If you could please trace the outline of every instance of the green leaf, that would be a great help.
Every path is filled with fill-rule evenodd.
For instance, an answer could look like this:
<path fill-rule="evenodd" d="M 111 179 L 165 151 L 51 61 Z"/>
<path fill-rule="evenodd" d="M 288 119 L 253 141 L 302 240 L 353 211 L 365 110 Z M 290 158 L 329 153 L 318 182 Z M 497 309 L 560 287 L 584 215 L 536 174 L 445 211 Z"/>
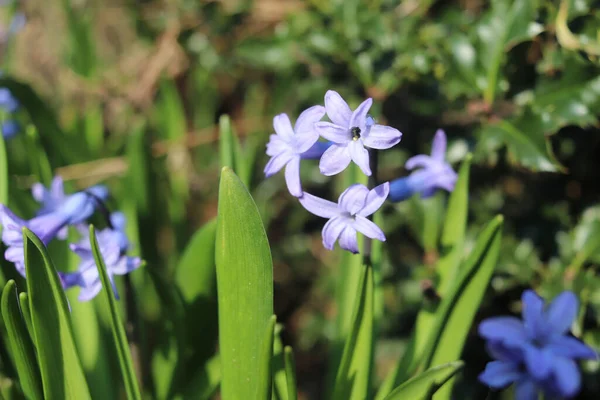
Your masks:
<path fill-rule="evenodd" d="M 464 241 L 467 224 L 468 210 L 470 165 L 473 157 L 469 154 L 462 163 L 454 190 L 450 196 L 445 216 L 445 220 L 441 239 L 442 251 L 442 255 L 437 265 L 437 271 L 440 277 L 439 292 L 442 296 L 448 290 L 455 278 L 458 272 L 458 268 L 463 250 Z"/>
<path fill-rule="evenodd" d="M 273 354 L 275 331 L 276 317 L 274 314 L 270 320 L 263 338 L 262 343 L 261 356 L 258 362 L 259 378 L 259 382 L 257 394 L 257 399 L 263 399 L 270 400 L 272 395 L 273 360 Z"/>
<path fill-rule="evenodd" d="M 34 338 L 34 334 L 31 317 L 31 313 L 29 300 L 29 296 L 25 292 L 19 293 L 19 301 L 21 309 L 22 314 L 29 334 L 32 341 Z"/>
<path fill-rule="evenodd" d="M 280 400 L 288 400 L 288 392 L 284 348 L 280 337 L 280 333 L 282 329 L 282 326 L 278 324 L 275 330 L 275 335 L 273 349 L 273 398 Z"/>
<path fill-rule="evenodd" d="M 362 275 L 357 291 L 358 295 L 356 301 L 351 329 L 346 340 L 343 354 L 336 378 L 333 396 L 333 400 L 364 399 L 369 398 L 371 374 L 373 359 L 373 331 L 374 327 L 373 318 L 374 307 L 373 294 L 373 271 L 371 266 L 364 266 Z"/>
<path fill-rule="evenodd" d="M 189 385 L 183 393 L 183 398 L 191 400 L 207 400 L 213 398 L 221 380 L 221 362 L 219 355 L 215 355 L 204 364 L 198 370 L 191 380 Z"/>
<path fill-rule="evenodd" d="M 120 368 L 128 399 L 141 399 L 141 395 L 138 386 L 137 379 L 129 351 L 129 348 L 125 330 L 121 322 L 119 313 L 113 291 L 113 286 L 108 274 L 102 255 L 98 246 L 94 227 L 91 224 L 89 229 L 90 235 L 90 242 L 95 261 L 104 290 L 101 291 L 103 299 L 104 308 L 108 308 L 110 314 L 110 318 L 113 337 L 118 356 Z"/>
<path fill-rule="evenodd" d="M 392 391 L 384 400 L 424 400 L 431 399 L 434 393 L 459 371 L 463 366 L 462 361 L 458 361 L 434 367 L 411 379 Z"/>
<path fill-rule="evenodd" d="M 216 260 L 218 301 L 219 309 L 219 346 L 221 354 L 222 370 L 221 394 L 223 399 L 259 398 L 261 377 L 255 361 L 261 357 L 265 332 L 273 314 L 273 269 L 268 240 L 257 208 L 252 198 L 240 180 L 230 168 L 225 167 L 222 171 L 220 185 L 217 223 Z"/>
<path fill-rule="evenodd" d="M 296 379 L 295 362 L 293 352 L 291 346 L 285 346 L 284 351 L 285 366 L 287 385 L 287 395 L 288 400 L 297 400 L 297 388 Z"/>
<path fill-rule="evenodd" d="M 486 227 L 480 235 L 472 252 L 463 264 L 458 278 L 453 286 L 443 298 L 436 314 L 436 324 L 427 347 L 423 353 L 422 368 L 428 368 L 455 360 L 459 358 L 476 313 L 488 286 L 497 262 L 500 250 L 503 220 L 503 216 L 496 216 Z M 436 399 L 449 399 L 452 385 L 447 385 L 436 395 Z"/>
<path fill-rule="evenodd" d="M 23 228 L 25 261 L 27 280 L 27 292 L 29 296 L 35 347 L 37 352 L 43 386 L 44 398 L 49 400 L 74 399 L 91 399 L 81 364 L 79 360 L 74 342 L 67 301 L 55 268 L 44 245 L 30 230 Z"/>
<path fill-rule="evenodd" d="M 1 303 L 2 317 L 7 330 L 8 342 L 18 375 L 20 384 L 25 396 L 29 399 L 43 399 L 42 394 L 41 379 L 34 348 L 24 320 L 25 317 L 21 315 L 15 281 L 11 280 L 7 282 L 2 293 Z"/>
<path fill-rule="evenodd" d="M 233 128 L 232 129 L 230 117 L 227 115 L 222 115 L 219 119 L 219 140 L 220 162 L 221 167 L 226 167 L 235 168 L 235 148 Z"/>

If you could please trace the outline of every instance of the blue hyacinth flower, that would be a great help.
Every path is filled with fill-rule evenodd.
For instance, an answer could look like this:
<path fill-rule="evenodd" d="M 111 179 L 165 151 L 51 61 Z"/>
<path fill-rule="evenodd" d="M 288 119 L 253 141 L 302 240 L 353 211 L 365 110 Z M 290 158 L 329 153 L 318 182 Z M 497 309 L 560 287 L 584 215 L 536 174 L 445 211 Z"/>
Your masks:
<path fill-rule="evenodd" d="M 575 396 L 580 391 L 581 377 L 576 360 L 597 358 L 597 353 L 589 346 L 567 333 L 577 316 L 578 300 L 574 293 L 566 291 L 558 295 L 546 308 L 543 299 L 529 289 L 522 294 L 523 311 L 521 320 L 515 317 L 496 317 L 485 320 L 479 325 L 479 334 L 487 340 L 488 351 L 495 360 L 487 364 L 486 369 L 479 377 L 480 381 L 492 388 L 499 389 L 515 383 L 515 399 L 520 400 L 537 400 L 540 391 L 549 396 L 568 398 Z"/>
<path fill-rule="evenodd" d="M 125 218 L 122 213 L 116 212 L 110 215 L 111 227 L 97 232 L 96 237 L 100 251 L 102 255 L 115 297 L 118 299 L 118 295 L 114 281 L 114 275 L 124 275 L 138 268 L 142 263 L 140 257 L 130 257 L 125 254 L 129 248 L 129 242 L 125 233 Z M 96 265 L 92 251 L 88 232 L 81 241 L 70 246 L 71 250 L 77 254 L 81 259 L 77 272 L 62 275 L 64 287 L 81 286 L 78 300 L 87 301 L 95 297 L 103 287 Z"/>
<path fill-rule="evenodd" d="M 450 192 L 453 191 L 457 178 L 457 174 L 445 160 L 445 155 L 447 143 L 446 135 L 443 130 L 438 130 L 433 140 L 431 156 L 425 155 L 418 155 L 410 158 L 406 163 L 405 168 L 409 170 L 420 168 L 407 177 L 400 178 L 390 182 L 390 200 L 394 202 L 402 201 L 411 197 L 415 194 L 420 194 L 422 198 L 427 198 L 431 196 L 439 189 L 443 189 Z"/>

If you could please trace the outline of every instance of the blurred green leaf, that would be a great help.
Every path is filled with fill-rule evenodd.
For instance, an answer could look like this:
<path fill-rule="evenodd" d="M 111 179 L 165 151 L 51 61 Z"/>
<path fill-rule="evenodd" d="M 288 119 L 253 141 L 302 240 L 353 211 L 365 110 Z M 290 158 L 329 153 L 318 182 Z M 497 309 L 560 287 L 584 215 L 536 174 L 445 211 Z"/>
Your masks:
<path fill-rule="evenodd" d="M 183 394 L 183 399 L 196 400 L 206 400 L 211 399 L 217 390 L 221 379 L 221 364 L 219 355 L 216 355 L 209 359 L 205 364 L 200 367 L 191 380 L 189 385 L 185 390 Z"/>
<path fill-rule="evenodd" d="M 235 168 L 235 141 L 233 129 L 229 115 L 222 115 L 219 119 L 219 140 L 220 162 L 221 167 L 229 167 L 233 169 Z"/>
<path fill-rule="evenodd" d="M 298 397 L 297 392 L 296 376 L 294 355 L 291 347 L 287 345 L 284 349 L 285 369 L 286 374 L 287 386 L 287 400 L 297 400 Z"/>
<path fill-rule="evenodd" d="M 444 296 L 436 314 L 436 324 L 427 347 L 423 352 L 422 368 L 427 368 L 453 361 L 459 358 L 476 313 L 488 286 L 496 265 L 500 251 L 503 220 L 503 216 L 498 216 L 490 222 L 479 236 L 474 248 L 461 267 L 458 278 L 448 293 Z M 436 394 L 436 399 L 450 399 L 452 385 L 447 385 Z"/>
<path fill-rule="evenodd" d="M 255 364 L 262 351 L 265 331 L 273 314 L 273 270 L 268 240 L 257 207 L 247 190 L 231 169 L 225 167 L 222 171 L 219 192 L 219 199 L 217 223 L 216 261 L 219 316 L 219 341 L 223 375 L 221 387 L 221 395 L 224 400 L 246 398 L 260 398 L 259 394 L 261 378 L 259 369 Z"/>
<path fill-rule="evenodd" d="M 391 392 L 384 400 L 430 400 L 435 392 L 459 371 L 464 366 L 461 361 L 452 362 L 432 368 L 412 378 Z"/>
<path fill-rule="evenodd" d="M 108 275 L 106 267 L 97 242 L 94 226 L 90 225 L 89 229 L 90 235 L 90 243 L 96 265 L 104 290 L 101 291 L 104 299 L 104 307 L 108 309 L 110 314 L 113 337 L 118 356 L 120 368 L 128 399 L 141 399 L 141 395 L 138 386 L 137 378 L 133 366 L 125 330 L 122 324 L 113 291 L 113 283 Z"/>
<path fill-rule="evenodd" d="M 91 399 L 81 364 L 77 354 L 70 322 L 67 301 L 55 268 L 42 242 L 29 229 L 23 228 L 24 249 L 27 280 L 27 291 L 29 298 L 35 342 L 42 380 L 44 399 Z"/>
<path fill-rule="evenodd" d="M 20 385 L 25 395 L 29 399 L 42 399 L 42 390 L 40 372 L 37 363 L 35 351 L 23 317 L 20 310 L 18 296 L 15 281 L 9 280 L 3 290 L 1 301 L 2 316 L 7 331 L 8 341 L 17 371 Z"/>
<path fill-rule="evenodd" d="M 347 337 L 341 362 L 337 373 L 333 395 L 333 400 L 365 399 L 370 397 L 373 356 L 373 337 L 374 333 L 373 318 L 373 285 L 373 270 L 371 266 L 363 266 L 363 273 L 358 287 L 352 324 L 351 329 Z"/>
<path fill-rule="evenodd" d="M 288 400 L 288 393 L 285 358 L 284 351 L 284 347 L 280 337 L 282 326 L 277 324 L 275 331 L 273 350 L 273 398 L 280 400 Z"/>

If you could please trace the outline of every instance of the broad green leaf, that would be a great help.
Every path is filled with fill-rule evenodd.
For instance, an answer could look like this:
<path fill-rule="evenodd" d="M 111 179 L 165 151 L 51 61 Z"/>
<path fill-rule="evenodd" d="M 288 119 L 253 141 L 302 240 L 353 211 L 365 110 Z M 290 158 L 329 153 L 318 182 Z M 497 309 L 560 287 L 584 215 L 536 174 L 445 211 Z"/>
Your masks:
<path fill-rule="evenodd" d="M 256 360 L 260 358 L 266 329 L 273 314 L 273 269 L 268 240 L 257 208 L 252 198 L 240 180 L 230 168 L 225 167 L 222 171 L 220 185 L 217 223 L 216 260 L 219 319 L 219 346 L 221 354 L 222 374 L 221 395 L 224 400 L 247 398 L 258 398 L 261 379 L 260 372 L 256 365 Z"/>
<path fill-rule="evenodd" d="M 363 274 L 358 287 L 352 326 L 345 343 L 342 359 L 337 373 L 333 395 L 333 400 L 365 399 L 370 397 L 371 372 L 373 361 L 373 335 L 374 331 L 373 320 L 373 271 L 371 266 L 363 266 Z"/>
<path fill-rule="evenodd" d="M 86 400 L 91 398 L 80 361 L 78 357 L 73 337 L 67 301 L 55 268 L 42 242 L 29 229 L 23 228 L 24 247 L 27 281 L 27 292 L 29 296 L 35 347 L 37 351 L 38 361 L 40 368 L 44 397 L 49 400 L 76 399 Z"/>
<path fill-rule="evenodd" d="M 31 339 L 31 340 L 35 339 L 33 338 L 34 333 L 32 324 L 30 307 L 29 298 L 27 293 L 23 292 L 19 294 L 19 301 L 23 318 L 25 322 L 27 329 Z"/>
<path fill-rule="evenodd" d="M 436 324 L 427 347 L 424 352 L 422 368 L 429 368 L 435 365 L 440 365 L 460 358 L 462 350 L 476 313 L 488 286 L 497 262 L 500 250 L 503 220 L 503 216 L 497 216 L 487 226 L 480 235 L 473 250 L 462 266 L 459 277 L 447 294 L 443 297 L 436 316 Z M 447 385 L 436 394 L 436 399 L 449 399 L 452 385 Z"/>
<path fill-rule="evenodd" d="M 259 382 L 257 394 L 257 399 L 263 399 L 270 400 L 272 395 L 273 359 L 274 338 L 275 332 L 276 317 L 274 314 L 270 320 L 262 340 L 262 346 L 260 358 L 259 357 L 257 368 L 259 371 Z"/>
<path fill-rule="evenodd" d="M 285 366 L 287 385 L 287 400 L 297 400 L 297 388 L 296 379 L 295 362 L 293 352 L 291 347 L 287 346 L 284 349 Z"/>
<path fill-rule="evenodd" d="M 43 399 L 42 394 L 41 379 L 34 348 L 25 322 L 20 310 L 15 281 L 11 280 L 6 285 L 2 293 L 1 304 L 2 317 L 6 328 L 9 344 L 21 387 L 25 395 L 29 399 Z"/>
<path fill-rule="evenodd" d="M 113 337 L 118 356 L 120 368 L 128 399 L 141 399 L 141 395 L 138 386 L 137 378 L 133 366 L 125 330 L 122 324 L 113 291 L 113 285 L 108 275 L 104 261 L 98 245 L 94 227 L 90 224 L 90 242 L 95 261 L 104 290 L 101 291 L 104 302 L 104 307 L 108 309 L 110 314 Z"/>
<path fill-rule="evenodd" d="M 431 399 L 434 393 L 441 387 L 461 369 L 464 364 L 460 361 L 452 362 L 432 368 L 419 375 L 412 378 L 391 392 L 384 400 L 427 400 Z"/>

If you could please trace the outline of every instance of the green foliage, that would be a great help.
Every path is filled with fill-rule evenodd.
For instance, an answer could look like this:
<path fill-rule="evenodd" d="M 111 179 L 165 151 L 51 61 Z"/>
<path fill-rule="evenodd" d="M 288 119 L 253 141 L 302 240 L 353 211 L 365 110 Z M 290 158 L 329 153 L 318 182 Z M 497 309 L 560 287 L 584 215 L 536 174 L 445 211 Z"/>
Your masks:
<path fill-rule="evenodd" d="M 412 378 L 395 389 L 384 399 L 389 400 L 393 400 L 410 399 L 421 400 L 431 399 L 434 394 L 442 387 L 463 367 L 463 362 L 457 361 L 431 368 L 424 372 Z"/>
<path fill-rule="evenodd" d="M 265 345 L 265 335 L 272 323 L 271 317 L 273 313 L 273 291 L 272 264 L 268 241 L 256 206 L 243 184 L 230 168 L 225 167 L 222 171 L 219 192 L 219 205 L 217 221 L 216 262 L 218 299 L 219 299 L 219 342 L 222 370 L 221 394 L 224 399 L 235 399 L 249 396 L 261 398 L 263 392 L 260 386 L 263 378 L 254 361 L 260 359 Z"/>

